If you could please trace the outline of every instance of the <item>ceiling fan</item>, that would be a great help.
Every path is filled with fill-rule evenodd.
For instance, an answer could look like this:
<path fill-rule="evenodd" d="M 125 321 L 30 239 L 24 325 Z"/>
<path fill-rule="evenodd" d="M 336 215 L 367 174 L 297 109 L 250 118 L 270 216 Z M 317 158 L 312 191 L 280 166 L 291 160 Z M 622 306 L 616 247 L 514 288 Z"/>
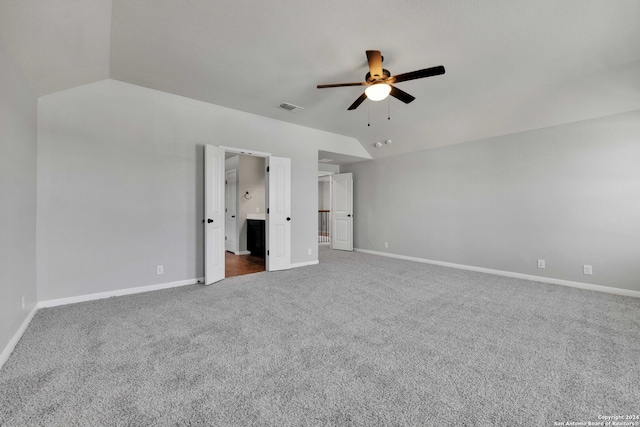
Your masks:
<path fill-rule="evenodd" d="M 444 74 L 445 70 L 443 66 L 438 66 L 392 76 L 388 70 L 382 68 L 383 57 L 380 51 L 374 50 L 367 50 L 366 53 L 370 72 L 366 74 L 364 82 L 348 83 L 317 85 L 317 89 L 326 88 L 350 86 L 368 86 L 364 93 L 347 109 L 354 110 L 367 98 L 376 101 L 382 100 L 386 98 L 390 95 L 407 104 L 413 101 L 415 97 L 391 85 L 394 83 L 434 76 Z"/>

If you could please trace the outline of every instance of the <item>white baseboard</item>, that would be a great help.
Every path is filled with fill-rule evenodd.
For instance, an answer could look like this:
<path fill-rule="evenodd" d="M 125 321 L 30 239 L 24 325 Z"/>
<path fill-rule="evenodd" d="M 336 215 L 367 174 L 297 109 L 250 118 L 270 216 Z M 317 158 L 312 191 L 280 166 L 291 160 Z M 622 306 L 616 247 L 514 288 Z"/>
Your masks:
<path fill-rule="evenodd" d="M 159 284 L 132 288 L 123 289 L 112 291 L 83 295 L 72 297 L 41 301 L 35 304 L 33 308 L 0 355 L 0 370 L 8 359 L 17 344 L 36 313 L 41 308 L 52 307 L 113 297 L 153 291 L 195 284 L 199 282 L 204 282 L 204 278 L 198 278 L 194 279 Z"/>
<path fill-rule="evenodd" d="M 228 251 L 228 252 L 232 253 L 236 255 L 250 255 L 251 253 L 252 252 L 246 250 L 244 251 Z"/>
<path fill-rule="evenodd" d="M 293 263 L 291 264 L 291 268 L 295 268 L 313 265 L 318 264 L 319 262 L 318 260 L 314 260 L 314 261 L 301 262 L 297 263 Z"/>
<path fill-rule="evenodd" d="M 472 271 L 503 276 L 559 285 L 601 292 L 633 297 L 640 298 L 640 292 L 631 290 L 604 286 L 585 283 L 552 278 L 525 274 L 479 267 L 426 259 L 364 249 L 354 248 L 354 251 L 375 255 L 411 261 L 436 265 Z"/>
<path fill-rule="evenodd" d="M 159 284 L 139 287 L 122 289 L 111 291 L 96 293 L 58 299 L 42 301 L 38 303 L 38 308 L 52 307 L 76 303 L 89 301 L 113 297 L 140 293 L 196 284 L 200 281 L 204 281 L 204 278 L 193 278 L 195 279 L 184 280 Z"/>
<path fill-rule="evenodd" d="M 9 342 L 0 355 L 0 370 L 4 364 L 7 360 L 19 341 L 35 315 L 39 307 L 36 303 L 25 319 L 22 323 L 20 327 Z"/>

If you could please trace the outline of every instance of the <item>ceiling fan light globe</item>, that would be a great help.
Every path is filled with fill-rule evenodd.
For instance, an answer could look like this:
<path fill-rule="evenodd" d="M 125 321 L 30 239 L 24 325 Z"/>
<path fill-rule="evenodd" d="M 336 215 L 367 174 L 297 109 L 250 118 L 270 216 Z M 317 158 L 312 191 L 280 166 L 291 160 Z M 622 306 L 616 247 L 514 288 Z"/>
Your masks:
<path fill-rule="evenodd" d="M 374 84 L 368 87 L 365 91 L 367 98 L 373 101 L 379 101 L 387 98 L 391 90 L 391 86 L 387 84 L 383 83 L 377 83 L 379 84 Z"/>

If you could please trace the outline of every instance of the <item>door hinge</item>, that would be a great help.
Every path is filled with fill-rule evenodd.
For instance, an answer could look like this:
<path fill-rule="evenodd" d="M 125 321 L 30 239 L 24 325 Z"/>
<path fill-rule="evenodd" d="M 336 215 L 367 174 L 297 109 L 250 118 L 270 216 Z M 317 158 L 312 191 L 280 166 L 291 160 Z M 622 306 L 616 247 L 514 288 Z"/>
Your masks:
<path fill-rule="evenodd" d="M 269 214 L 269 208 L 267 208 L 267 214 Z"/>
<path fill-rule="evenodd" d="M 267 172 L 269 172 L 269 166 L 267 166 L 266 171 Z"/>
<path fill-rule="evenodd" d="M 269 250 L 267 250 L 267 256 L 269 256 Z"/>
<path fill-rule="evenodd" d="M 225 184 L 228 184 L 228 181 L 225 181 Z"/>

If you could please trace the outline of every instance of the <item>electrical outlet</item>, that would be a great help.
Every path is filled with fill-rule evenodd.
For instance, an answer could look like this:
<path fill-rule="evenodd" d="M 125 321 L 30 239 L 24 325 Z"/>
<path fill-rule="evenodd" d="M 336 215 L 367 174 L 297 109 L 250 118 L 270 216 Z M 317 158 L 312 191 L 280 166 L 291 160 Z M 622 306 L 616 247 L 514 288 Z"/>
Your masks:
<path fill-rule="evenodd" d="M 384 247 L 387 248 L 388 248 L 388 242 L 384 242 Z"/>
<path fill-rule="evenodd" d="M 24 311 L 26 304 L 25 297 L 24 293 L 22 296 L 21 294 L 21 307 Z"/>
<path fill-rule="evenodd" d="M 593 274 L 592 269 L 592 265 L 583 265 L 583 271 L 585 275 L 591 275 Z"/>
<path fill-rule="evenodd" d="M 161 275 L 164 274 L 163 265 L 158 265 L 156 268 L 157 275 Z"/>
<path fill-rule="evenodd" d="M 537 265 L 539 269 L 544 269 L 546 268 L 546 264 L 544 259 L 538 259 L 537 261 L 538 265 Z"/>
<path fill-rule="evenodd" d="M 310 248 L 308 248 L 308 255 L 312 255 L 312 249 Z"/>

